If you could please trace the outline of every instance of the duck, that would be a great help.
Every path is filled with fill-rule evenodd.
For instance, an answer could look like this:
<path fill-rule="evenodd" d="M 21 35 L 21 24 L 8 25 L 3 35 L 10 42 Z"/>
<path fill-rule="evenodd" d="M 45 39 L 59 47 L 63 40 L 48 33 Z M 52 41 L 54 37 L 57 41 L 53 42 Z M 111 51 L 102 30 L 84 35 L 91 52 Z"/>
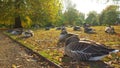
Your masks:
<path fill-rule="evenodd" d="M 116 33 L 114 29 L 114 27 L 113 27 L 109 25 L 109 27 L 108 25 L 105 29 L 105 33 L 114 34 Z"/>
<path fill-rule="evenodd" d="M 69 33 L 65 30 L 62 30 L 60 34 L 58 42 L 60 43 L 65 41 L 66 35 Z"/>
<path fill-rule="evenodd" d="M 26 36 L 26 38 L 34 36 L 34 34 L 32 30 L 27 30 L 22 33 L 25 38 Z"/>
<path fill-rule="evenodd" d="M 80 31 L 81 30 L 80 26 L 74 26 L 73 29 L 75 31 Z"/>
<path fill-rule="evenodd" d="M 65 55 L 72 58 L 73 60 L 80 61 L 94 61 L 103 60 L 101 59 L 108 55 L 112 53 L 116 53 L 120 51 L 120 50 L 109 48 L 102 44 L 98 43 L 94 43 L 90 41 L 83 41 L 78 38 L 78 36 L 72 36 L 68 38 L 67 38 L 65 42 L 65 46 L 64 51 Z"/>
<path fill-rule="evenodd" d="M 56 44 L 65 43 L 65 41 L 68 37 L 73 36 L 73 35 L 78 36 L 77 34 L 69 33 L 68 34 L 67 30 L 61 30 L 60 37 L 59 35 L 58 43 Z"/>

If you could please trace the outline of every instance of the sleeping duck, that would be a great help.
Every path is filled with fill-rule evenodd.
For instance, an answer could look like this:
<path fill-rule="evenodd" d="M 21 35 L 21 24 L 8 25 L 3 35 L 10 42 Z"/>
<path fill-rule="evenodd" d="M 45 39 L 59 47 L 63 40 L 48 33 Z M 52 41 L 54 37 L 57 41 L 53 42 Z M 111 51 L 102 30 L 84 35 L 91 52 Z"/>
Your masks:
<path fill-rule="evenodd" d="M 66 55 L 72 58 L 77 61 L 95 61 L 100 60 L 107 55 L 112 53 L 116 53 L 120 51 L 119 50 L 108 48 L 101 44 L 93 43 L 89 41 L 80 41 L 80 39 L 76 36 L 72 36 L 68 38 L 67 39 L 65 43 L 65 55 Z"/>
<path fill-rule="evenodd" d="M 105 32 L 111 34 L 115 34 L 116 33 L 114 29 L 114 27 L 113 27 L 109 25 L 109 27 L 108 25 L 105 29 Z"/>
<path fill-rule="evenodd" d="M 34 34 L 32 30 L 27 30 L 22 33 L 25 38 L 31 37 L 35 35 Z"/>

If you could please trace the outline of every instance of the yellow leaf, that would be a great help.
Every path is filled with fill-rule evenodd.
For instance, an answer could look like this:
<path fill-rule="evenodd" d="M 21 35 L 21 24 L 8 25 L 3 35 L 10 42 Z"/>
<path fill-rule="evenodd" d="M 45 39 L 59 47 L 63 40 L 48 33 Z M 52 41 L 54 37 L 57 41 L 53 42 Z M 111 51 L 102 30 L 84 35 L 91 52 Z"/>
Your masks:
<path fill-rule="evenodd" d="M 12 68 L 16 68 L 18 67 L 14 64 L 12 64 Z"/>
<path fill-rule="evenodd" d="M 113 58 L 112 55 L 108 55 L 108 58 L 111 59 Z"/>

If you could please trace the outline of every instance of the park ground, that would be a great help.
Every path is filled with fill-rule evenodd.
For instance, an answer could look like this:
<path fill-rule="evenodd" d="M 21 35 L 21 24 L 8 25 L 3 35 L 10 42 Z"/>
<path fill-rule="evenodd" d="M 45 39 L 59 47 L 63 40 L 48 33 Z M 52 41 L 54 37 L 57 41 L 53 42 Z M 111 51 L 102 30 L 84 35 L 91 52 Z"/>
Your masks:
<path fill-rule="evenodd" d="M 50 68 L 49 65 L 44 64 L 42 63 L 46 63 L 42 60 L 38 62 L 37 61 L 39 60 L 34 57 L 35 55 L 31 53 L 30 52 L 30 51 L 14 41 L 6 36 L 6 35 L 3 34 L 3 31 L 1 31 L 0 34 L 0 68 L 46 68 L 44 67 Z"/>
<path fill-rule="evenodd" d="M 21 38 L 21 35 L 14 36 L 9 34 L 8 35 L 12 37 L 14 39 L 20 42 L 26 46 L 30 48 L 44 56 L 54 62 L 64 67 L 69 68 L 69 66 L 74 66 L 72 62 L 72 64 L 68 61 L 65 59 L 64 61 L 63 58 L 64 49 L 63 51 L 63 45 L 60 45 L 58 48 L 57 44 L 58 38 L 60 34 L 60 30 L 57 30 L 54 28 L 51 29 L 46 31 L 47 30 L 41 29 L 33 29 L 34 33 L 35 33 L 33 37 L 29 38 Z M 78 34 L 80 39 L 89 39 L 94 41 L 97 42 L 104 44 L 109 47 L 112 48 L 120 49 L 120 26 L 114 26 L 116 33 L 117 34 L 110 35 L 112 34 L 107 34 L 104 32 L 105 26 L 93 26 L 95 27 L 91 27 L 95 29 L 96 33 L 94 34 L 88 34 L 84 33 L 83 29 L 80 31 L 72 31 L 74 30 L 70 27 L 67 27 L 67 30 L 68 32 Z M 102 68 L 120 68 L 120 53 L 116 53 L 118 54 L 112 54 L 105 57 L 102 61 L 96 62 L 81 62 L 78 66 L 81 68 L 101 68 L 100 66 L 104 66 Z M 15 55 L 20 53 L 16 53 L 14 52 L 19 52 L 21 51 L 20 48 L 14 48 L 19 46 L 14 46 L 19 44 L 13 44 L 15 43 L 8 40 L 10 39 L 6 38 L 4 37 L 6 36 L 1 36 L 0 39 L 3 41 L 0 41 L 0 42 L 2 45 L 0 51 L 2 52 L 0 56 L 4 56 L 3 57 L 5 56 L 4 53 L 7 54 L 11 55 L 10 56 L 15 53 Z M 8 65 L 17 65 L 16 63 L 12 63 L 12 62 Z M 12 49 L 11 51 L 13 52 L 9 53 L 8 48 Z M 10 59 L 9 57 L 7 60 Z M 8 53 L 5 52 L 8 51 Z M 16 58 L 13 56 L 12 56 L 12 57 Z M 22 60 L 23 59 L 19 60 L 22 61 Z M 10 43 L 12 44 L 7 44 Z M 13 46 L 10 46 L 11 45 Z M 3 52 L 3 55 L 2 54 Z M 19 58 L 19 55 L 18 56 Z M 6 62 L 7 64 L 7 61 Z"/>

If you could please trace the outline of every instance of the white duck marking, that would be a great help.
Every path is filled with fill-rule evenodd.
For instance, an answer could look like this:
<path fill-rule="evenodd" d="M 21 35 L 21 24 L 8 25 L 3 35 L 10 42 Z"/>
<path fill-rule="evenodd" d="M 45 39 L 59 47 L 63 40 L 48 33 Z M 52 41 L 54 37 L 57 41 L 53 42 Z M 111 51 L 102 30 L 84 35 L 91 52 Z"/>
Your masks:
<path fill-rule="evenodd" d="M 100 60 L 106 56 L 108 55 L 101 55 L 103 56 L 92 57 L 88 60 L 91 61 L 95 61 Z"/>
<path fill-rule="evenodd" d="M 119 50 L 115 50 L 111 52 L 109 53 L 115 53 L 119 52 Z"/>

